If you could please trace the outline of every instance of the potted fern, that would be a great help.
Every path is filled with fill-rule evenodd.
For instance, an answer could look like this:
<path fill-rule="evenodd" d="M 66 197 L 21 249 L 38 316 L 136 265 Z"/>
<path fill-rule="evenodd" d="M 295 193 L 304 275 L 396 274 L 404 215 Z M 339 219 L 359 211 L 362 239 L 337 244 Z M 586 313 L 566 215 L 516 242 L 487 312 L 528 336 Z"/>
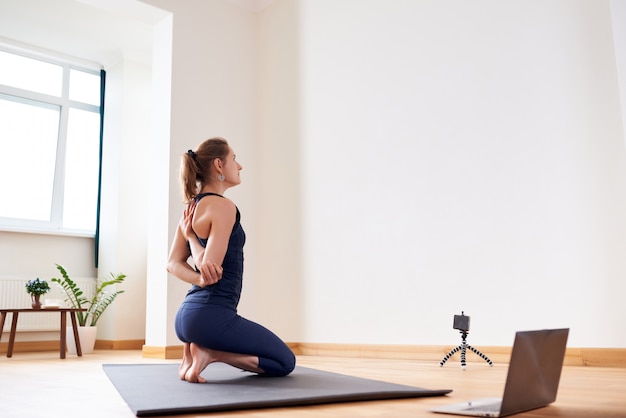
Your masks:
<path fill-rule="evenodd" d="M 65 295 L 65 302 L 69 304 L 72 308 L 81 309 L 87 309 L 87 311 L 76 313 L 79 326 L 79 336 L 83 353 L 88 353 L 92 351 L 95 344 L 95 338 L 97 329 L 96 325 L 101 316 L 104 312 L 124 290 L 116 290 L 111 293 L 107 291 L 109 286 L 123 283 L 126 276 L 121 273 L 118 274 L 110 273 L 110 280 L 98 280 L 93 297 L 88 298 L 81 289 L 76 282 L 71 279 L 67 271 L 63 266 L 56 264 L 56 268 L 60 273 L 62 278 L 52 278 L 51 281 L 57 284 Z M 75 349 L 75 345 L 72 341 L 68 341 L 68 350 Z M 73 340 L 73 333 L 68 331 L 68 337 Z"/>

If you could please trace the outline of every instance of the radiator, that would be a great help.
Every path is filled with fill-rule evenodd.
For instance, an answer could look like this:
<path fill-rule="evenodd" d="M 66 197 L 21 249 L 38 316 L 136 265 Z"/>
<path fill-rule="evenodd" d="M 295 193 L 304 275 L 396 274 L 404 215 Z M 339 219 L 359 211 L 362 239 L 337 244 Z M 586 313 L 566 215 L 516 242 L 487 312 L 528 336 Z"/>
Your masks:
<path fill-rule="evenodd" d="M 0 277 L 0 308 L 31 308 L 31 296 L 26 292 L 25 285 L 28 279 Z M 35 314 L 23 313 L 19 315 L 17 327 L 18 332 L 25 331 L 59 331 L 59 325 L 60 317 L 58 312 L 50 311 L 49 313 Z M 91 298 L 95 291 L 96 278 L 72 278 L 83 291 L 85 296 Z M 41 297 L 42 304 L 45 299 L 58 299 L 62 301 L 65 299 L 64 293 L 58 288 L 56 283 L 52 283 L 50 280 L 46 279 L 52 290 Z M 10 331 L 12 315 L 7 315 L 4 327 L 4 331 Z M 69 306 L 64 301 L 61 306 Z"/>

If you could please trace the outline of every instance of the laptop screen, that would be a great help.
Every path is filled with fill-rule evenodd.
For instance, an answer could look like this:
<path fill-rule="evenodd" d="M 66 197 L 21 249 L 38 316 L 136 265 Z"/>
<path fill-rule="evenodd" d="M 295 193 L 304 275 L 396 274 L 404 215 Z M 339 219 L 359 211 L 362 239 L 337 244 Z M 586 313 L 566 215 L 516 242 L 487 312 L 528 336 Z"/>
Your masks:
<path fill-rule="evenodd" d="M 569 329 L 550 329 L 552 330 L 524 331 L 517 332 L 515 338 L 509 366 L 500 415 L 504 416 L 545 406 L 555 401 L 562 369 Z"/>

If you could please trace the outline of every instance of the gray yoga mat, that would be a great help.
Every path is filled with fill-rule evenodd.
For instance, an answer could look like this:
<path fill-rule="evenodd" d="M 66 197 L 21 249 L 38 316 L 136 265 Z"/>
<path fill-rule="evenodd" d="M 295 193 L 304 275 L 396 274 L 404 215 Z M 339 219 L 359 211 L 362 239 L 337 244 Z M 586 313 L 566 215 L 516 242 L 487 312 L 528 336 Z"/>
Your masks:
<path fill-rule="evenodd" d="M 224 364 L 219 363 L 210 365 L 201 375 L 208 381 L 204 384 L 189 383 L 178 379 L 178 364 L 104 364 L 102 368 L 137 417 L 262 408 L 358 401 L 438 396 L 447 394 L 452 390 L 431 390 L 338 374 L 297 366 L 293 373 L 286 377 L 261 377 L 251 373 L 244 372 Z"/>

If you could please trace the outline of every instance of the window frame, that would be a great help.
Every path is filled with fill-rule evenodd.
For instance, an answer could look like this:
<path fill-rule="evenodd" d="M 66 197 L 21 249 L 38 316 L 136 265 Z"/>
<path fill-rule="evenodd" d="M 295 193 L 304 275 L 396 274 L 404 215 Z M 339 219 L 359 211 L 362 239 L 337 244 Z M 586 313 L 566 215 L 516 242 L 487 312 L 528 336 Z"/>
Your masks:
<path fill-rule="evenodd" d="M 102 97 L 98 106 L 69 99 L 70 70 L 76 70 L 96 75 L 102 79 L 102 69 L 100 65 L 60 56 L 50 52 L 43 52 L 32 49 L 0 43 L 0 51 L 22 56 L 48 63 L 61 66 L 63 76 L 61 96 L 55 96 L 0 84 L 0 93 L 4 99 L 36 106 L 49 107 L 59 107 L 59 124 L 52 195 L 49 221 L 28 219 L 12 218 L 0 216 L 0 231 L 17 232 L 53 235 L 63 235 L 87 237 L 95 237 L 98 231 L 99 199 L 96 203 L 96 222 L 93 226 L 93 230 L 72 229 L 63 227 L 63 211 L 64 197 L 66 152 L 69 114 L 71 108 L 95 113 L 100 115 L 100 133 L 102 129 L 101 106 L 103 102 Z M 101 180 L 100 168 L 98 168 L 98 187 Z M 101 143 L 100 145 L 99 163 L 101 166 Z"/>

